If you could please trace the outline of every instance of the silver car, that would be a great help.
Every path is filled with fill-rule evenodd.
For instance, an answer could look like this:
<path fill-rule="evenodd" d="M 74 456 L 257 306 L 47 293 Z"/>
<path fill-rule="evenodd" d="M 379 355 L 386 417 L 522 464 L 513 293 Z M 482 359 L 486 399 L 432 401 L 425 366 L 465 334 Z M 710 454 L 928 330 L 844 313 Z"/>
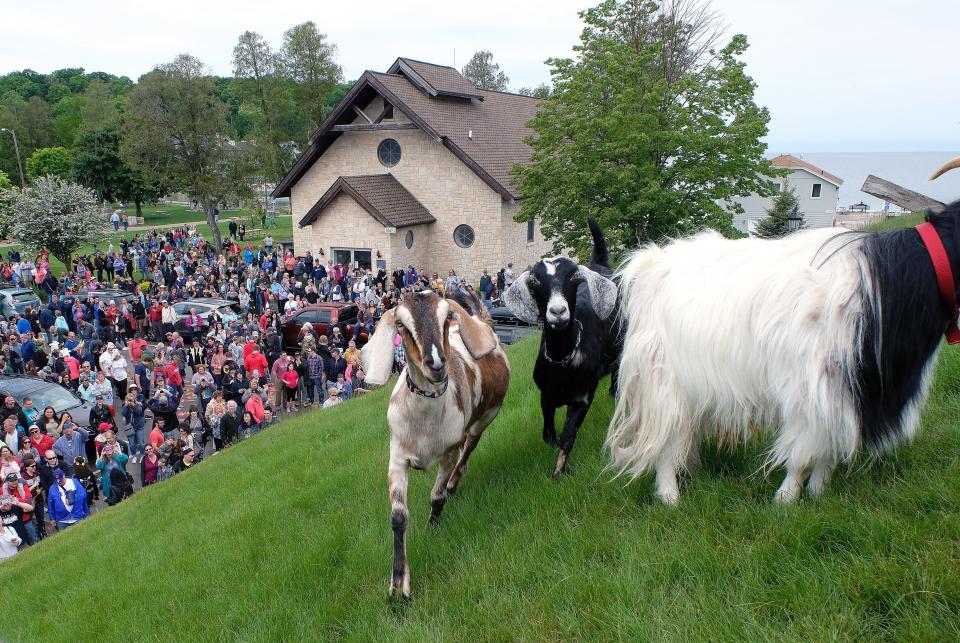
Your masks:
<path fill-rule="evenodd" d="M 10 319 L 14 313 L 22 315 L 28 306 L 35 311 L 39 310 L 42 304 L 40 299 L 34 291 L 26 288 L 10 287 L 0 288 L 0 314 L 6 319 Z"/>
<path fill-rule="evenodd" d="M 57 419 L 63 411 L 69 412 L 74 421 L 78 426 L 89 427 L 89 416 L 92 405 L 81 398 L 75 393 L 66 387 L 37 378 L 22 376 L 0 377 L 0 403 L 8 395 L 13 397 L 16 401 L 18 408 L 22 407 L 23 400 L 26 396 L 31 398 L 35 407 L 42 412 L 45 407 L 50 406 L 55 410 Z"/>

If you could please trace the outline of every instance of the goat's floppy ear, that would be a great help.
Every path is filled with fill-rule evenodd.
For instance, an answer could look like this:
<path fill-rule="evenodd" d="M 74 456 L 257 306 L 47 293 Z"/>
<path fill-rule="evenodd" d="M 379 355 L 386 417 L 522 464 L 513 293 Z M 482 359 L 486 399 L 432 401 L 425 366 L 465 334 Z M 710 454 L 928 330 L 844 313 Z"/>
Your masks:
<path fill-rule="evenodd" d="M 468 351 L 474 359 L 479 359 L 494 350 L 498 345 L 499 341 L 491 326 L 470 315 L 465 309 L 454 301 L 448 300 L 450 311 L 457 319 L 461 338 Z"/>
<path fill-rule="evenodd" d="M 611 280 L 584 266 L 580 266 L 572 279 L 576 283 L 586 283 L 594 309 L 600 319 L 605 320 L 611 315 L 615 307 L 618 292 L 616 284 Z"/>
<path fill-rule="evenodd" d="M 536 281 L 529 271 L 524 271 L 504 293 L 504 300 L 509 309 L 519 318 L 527 323 L 534 324 L 538 322 L 540 313 L 532 295 L 530 288 L 536 285 Z"/>
<path fill-rule="evenodd" d="M 361 358 L 367 381 L 374 385 L 384 385 L 390 377 L 394 360 L 394 339 L 396 335 L 396 309 L 391 309 L 382 315 L 376 327 L 375 331 L 361 351 Z"/>

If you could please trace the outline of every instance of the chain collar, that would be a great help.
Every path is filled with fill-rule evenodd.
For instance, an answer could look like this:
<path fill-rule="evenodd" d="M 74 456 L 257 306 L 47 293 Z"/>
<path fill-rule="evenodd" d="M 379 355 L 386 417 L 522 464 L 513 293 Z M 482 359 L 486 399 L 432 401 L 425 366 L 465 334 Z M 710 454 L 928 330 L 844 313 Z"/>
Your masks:
<path fill-rule="evenodd" d="M 570 364 L 579 348 L 581 340 L 582 326 L 581 322 L 579 320 L 575 320 L 577 325 L 577 334 L 574 346 L 570 353 L 563 358 L 559 360 L 554 359 L 549 356 L 547 352 L 546 342 L 544 342 L 543 354 L 546 361 L 552 364 L 560 366 L 566 366 Z"/>
<path fill-rule="evenodd" d="M 406 374 L 406 383 L 409 390 L 416 394 L 429 399 L 435 399 L 441 397 L 447 390 L 449 379 L 445 377 L 439 390 L 428 390 L 422 389 L 415 384 L 411 378 L 408 370 Z"/>

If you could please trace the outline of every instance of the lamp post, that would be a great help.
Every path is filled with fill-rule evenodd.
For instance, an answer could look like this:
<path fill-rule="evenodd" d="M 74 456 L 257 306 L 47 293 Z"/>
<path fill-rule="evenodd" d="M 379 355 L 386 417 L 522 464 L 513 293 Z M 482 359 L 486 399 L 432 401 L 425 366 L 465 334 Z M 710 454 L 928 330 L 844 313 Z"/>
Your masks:
<path fill-rule="evenodd" d="M 18 167 L 21 189 L 25 188 L 24 174 L 19 149 L 18 141 L 14 130 L 6 128 L 0 128 L 0 131 L 10 133 L 13 139 Z"/>

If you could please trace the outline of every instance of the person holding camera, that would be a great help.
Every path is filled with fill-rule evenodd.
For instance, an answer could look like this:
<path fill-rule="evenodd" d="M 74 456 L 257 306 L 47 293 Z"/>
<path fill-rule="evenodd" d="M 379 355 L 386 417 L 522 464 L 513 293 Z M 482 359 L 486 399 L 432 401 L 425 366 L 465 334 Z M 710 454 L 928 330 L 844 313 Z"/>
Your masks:
<path fill-rule="evenodd" d="M 138 399 L 135 391 L 131 391 L 126 397 L 120 413 L 126 424 L 130 449 L 131 462 L 135 464 L 138 460 L 138 453 L 142 459 L 142 453 L 144 442 L 145 407 Z"/>
<path fill-rule="evenodd" d="M 75 457 L 83 457 L 86 455 L 85 444 L 89 438 L 89 431 L 76 425 L 72 420 L 63 421 L 62 430 L 62 435 L 55 442 L 53 448 L 54 452 L 63 458 L 63 463 L 67 468 L 67 472 L 73 474 L 72 463 Z"/>

